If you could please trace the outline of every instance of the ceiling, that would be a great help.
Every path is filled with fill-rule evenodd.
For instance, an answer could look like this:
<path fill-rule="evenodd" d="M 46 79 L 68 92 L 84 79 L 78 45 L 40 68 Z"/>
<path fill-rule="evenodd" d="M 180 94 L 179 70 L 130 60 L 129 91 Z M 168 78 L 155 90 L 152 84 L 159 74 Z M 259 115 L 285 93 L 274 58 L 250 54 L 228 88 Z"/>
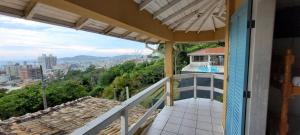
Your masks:
<path fill-rule="evenodd" d="M 225 9 L 225 0 L 134 0 L 139 6 L 141 10 L 146 10 L 153 15 L 153 19 L 157 19 L 161 21 L 162 24 L 167 26 L 174 31 L 183 31 L 187 32 L 194 31 L 198 32 L 205 31 L 214 30 L 217 28 L 221 28 L 225 26 L 225 18 L 226 14 Z"/>
<path fill-rule="evenodd" d="M 160 24 L 175 32 L 180 31 L 185 33 L 194 32 L 198 33 L 209 31 L 215 31 L 219 28 L 223 28 L 225 25 L 225 18 L 226 14 L 225 5 L 225 0 L 133 0 L 141 13 L 145 11 L 152 15 L 154 20 L 159 20 Z M 160 43 L 164 43 L 165 41 L 144 33 L 132 30 L 129 30 L 121 26 L 116 26 L 98 19 L 87 17 L 80 14 L 52 6 L 41 2 L 46 0 L 0 0 L 0 13 L 11 16 L 57 25 L 65 27 L 107 35 L 121 38 L 154 44 Z M 95 2 L 101 2 L 100 0 Z"/>

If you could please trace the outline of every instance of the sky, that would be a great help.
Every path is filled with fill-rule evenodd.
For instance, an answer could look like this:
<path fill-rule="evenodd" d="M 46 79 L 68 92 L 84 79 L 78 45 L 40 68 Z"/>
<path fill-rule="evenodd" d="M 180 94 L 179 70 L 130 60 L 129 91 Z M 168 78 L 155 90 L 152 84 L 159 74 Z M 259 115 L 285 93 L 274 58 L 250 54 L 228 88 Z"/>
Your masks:
<path fill-rule="evenodd" d="M 28 60 L 34 60 L 43 53 L 48 54 L 52 54 L 60 58 L 63 57 L 70 57 L 78 55 L 105 56 L 113 56 L 127 54 L 149 54 L 152 52 L 148 49 L 146 49 L 144 43 L 121 39 L 103 35 L 57 26 L 21 19 L 0 15 L 0 61 Z"/>

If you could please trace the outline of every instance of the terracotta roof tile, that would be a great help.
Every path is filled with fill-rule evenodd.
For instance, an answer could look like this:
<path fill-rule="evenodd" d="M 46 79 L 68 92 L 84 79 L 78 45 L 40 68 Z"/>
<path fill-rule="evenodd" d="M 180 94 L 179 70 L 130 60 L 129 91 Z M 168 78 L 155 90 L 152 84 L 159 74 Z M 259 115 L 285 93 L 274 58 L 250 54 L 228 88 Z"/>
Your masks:
<path fill-rule="evenodd" d="M 188 54 L 189 55 L 200 55 L 215 54 L 224 54 L 224 47 L 219 47 L 217 48 L 209 48 L 198 50 Z"/>
<path fill-rule="evenodd" d="M 103 114 L 115 106 L 120 104 L 120 102 L 106 99 L 95 98 L 91 97 L 85 97 L 77 100 L 43 110 L 33 113 L 18 117 L 11 118 L 4 121 L 0 121 L 0 134 L 21 134 L 19 135 L 28 134 L 45 134 L 49 135 L 56 134 L 68 134 L 80 127 L 84 125 L 88 122 Z M 148 110 L 141 106 L 137 106 L 129 110 L 129 124 L 132 125 Z M 104 130 L 98 134 L 108 134 L 112 135 L 116 134 L 120 134 L 120 120 L 117 120 L 110 125 Z M 151 117 L 152 119 L 157 113 L 156 111 Z"/>

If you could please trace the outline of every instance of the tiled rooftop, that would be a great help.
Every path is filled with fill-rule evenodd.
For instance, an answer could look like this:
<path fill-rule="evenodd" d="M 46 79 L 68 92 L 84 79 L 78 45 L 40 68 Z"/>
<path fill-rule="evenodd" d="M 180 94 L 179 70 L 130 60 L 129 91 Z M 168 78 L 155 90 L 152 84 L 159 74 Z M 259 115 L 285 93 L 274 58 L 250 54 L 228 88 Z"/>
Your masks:
<path fill-rule="evenodd" d="M 77 100 L 66 103 L 53 107 L 33 113 L 27 114 L 23 116 L 11 118 L 7 120 L 0 121 L 0 135 L 13 134 L 23 135 L 32 134 L 44 134 L 48 135 L 57 134 L 69 134 L 74 130 L 84 125 L 88 122 L 92 120 L 106 112 L 115 106 L 120 104 L 120 102 L 111 100 L 89 97 L 85 97 Z M 147 110 L 143 107 L 139 105 L 129 110 L 129 125 L 131 125 L 137 121 Z M 116 120 L 104 130 L 99 134 L 120 135 L 120 120 Z M 156 112 L 149 118 L 153 118 L 157 112 Z"/>
<path fill-rule="evenodd" d="M 148 135 L 223 135 L 223 128 L 221 123 L 222 115 L 222 103 L 216 101 L 212 101 L 209 99 L 200 99 L 202 98 L 195 99 L 192 98 L 176 101 L 175 100 L 174 106 L 170 107 L 166 106 L 158 115 L 152 124 L 148 129 L 145 134 Z"/>

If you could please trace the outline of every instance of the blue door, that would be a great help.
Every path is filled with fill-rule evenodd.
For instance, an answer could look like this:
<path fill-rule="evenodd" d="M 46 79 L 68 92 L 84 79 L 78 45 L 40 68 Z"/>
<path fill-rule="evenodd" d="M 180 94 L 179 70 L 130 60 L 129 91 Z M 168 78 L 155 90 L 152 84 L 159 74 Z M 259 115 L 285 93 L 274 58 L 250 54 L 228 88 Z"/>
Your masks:
<path fill-rule="evenodd" d="M 245 116 L 246 100 L 245 92 L 247 88 L 247 83 L 249 52 L 250 30 L 247 26 L 248 19 L 250 15 L 249 6 L 248 2 L 239 8 L 241 9 L 234 13 L 235 14 L 231 17 L 230 24 L 230 37 L 229 42 L 230 44 L 229 49 L 228 78 L 227 108 L 226 119 L 226 126 L 225 131 L 226 135 L 244 135 Z"/>

